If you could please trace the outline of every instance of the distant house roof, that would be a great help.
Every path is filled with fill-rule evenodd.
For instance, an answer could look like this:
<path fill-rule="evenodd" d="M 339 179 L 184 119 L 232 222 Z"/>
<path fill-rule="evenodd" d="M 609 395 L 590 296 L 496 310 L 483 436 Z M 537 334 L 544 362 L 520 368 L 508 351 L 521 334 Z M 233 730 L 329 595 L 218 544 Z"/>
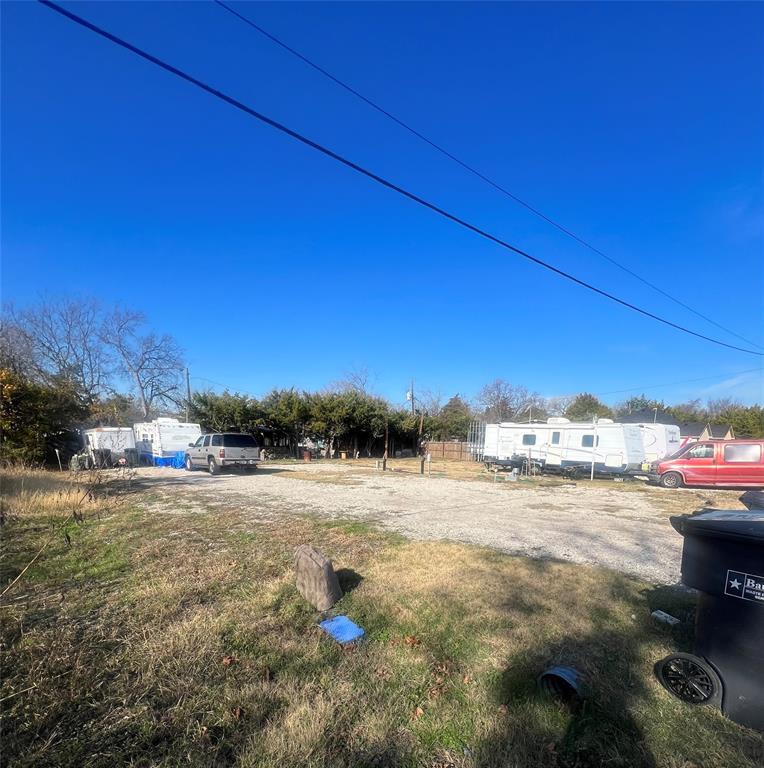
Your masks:
<path fill-rule="evenodd" d="M 718 439 L 734 439 L 734 433 L 731 425 L 725 424 L 708 424 L 706 429 L 708 437 Z"/>
<path fill-rule="evenodd" d="M 683 437 L 699 437 L 707 425 L 702 422 L 679 422 L 680 434 Z"/>
<path fill-rule="evenodd" d="M 714 424 L 699 422 L 680 422 L 679 424 L 681 437 L 685 438 L 712 439 L 734 439 L 734 431 L 731 425 L 727 424 Z"/>

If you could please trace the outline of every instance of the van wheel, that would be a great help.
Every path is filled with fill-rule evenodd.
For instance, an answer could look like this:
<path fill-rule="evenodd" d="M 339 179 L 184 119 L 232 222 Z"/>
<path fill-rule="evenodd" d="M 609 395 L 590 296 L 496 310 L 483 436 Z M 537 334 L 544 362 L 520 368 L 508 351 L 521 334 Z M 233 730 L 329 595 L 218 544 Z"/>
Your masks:
<path fill-rule="evenodd" d="M 660 485 L 665 488 L 680 488 L 683 484 L 682 476 L 676 472 L 667 472 L 660 477 Z"/>
<path fill-rule="evenodd" d="M 185 463 L 185 467 L 188 472 L 193 471 L 193 465 L 190 456 L 186 456 Z"/>
<path fill-rule="evenodd" d="M 208 459 L 208 465 L 209 473 L 214 476 L 220 474 L 220 469 L 215 460 L 213 456 Z"/>

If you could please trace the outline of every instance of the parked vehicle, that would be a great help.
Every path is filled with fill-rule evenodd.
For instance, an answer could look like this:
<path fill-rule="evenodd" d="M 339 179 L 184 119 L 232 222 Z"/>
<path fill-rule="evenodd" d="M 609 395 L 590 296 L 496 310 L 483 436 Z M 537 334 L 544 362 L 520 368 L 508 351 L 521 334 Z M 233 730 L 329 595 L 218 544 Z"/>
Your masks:
<path fill-rule="evenodd" d="M 223 469 L 233 467 L 243 467 L 252 471 L 256 470 L 257 463 L 260 459 L 260 449 L 255 439 L 252 435 L 240 433 L 214 433 L 200 436 L 195 442 L 187 446 L 185 458 L 186 470 L 191 471 L 197 468 L 206 467 L 211 475 L 217 475 Z"/>
<path fill-rule="evenodd" d="M 680 427 L 674 425 L 646 422 L 634 424 L 640 428 L 645 456 L 645 461 L 650 463 L 672 455 L 678 451 L 681 445 Z"/>
<path fill-rule="evenodd" d="M 676 488 L 684 485 L 707 486 L 727 486 L 764 487 L 764 440 L 737 440 L 704 440 L 685 446 L 668 459 L 655 463 L 655 475 L 662 486 L 669 488 Z"/>
<path fill-rule="evenodd" d="M 528 465 L 555 472 L 582 472 L 594 462 L 595 473 L 620 474 L 640 471 L 645 461 L 642 432 L 638 425 L 626 424 L 617 424 L 608 419 L 600 419 L 596 425 L 590 422 L 575 423 L 563 418 L 550 418 L 544 423 L 518 423 L 506 422 L 486 425 L 483 449 L 483 459 L 486 463 L 501 466 L 517 466 Z"/>
<path fill-rule="evenodd" d="M 184 423 L 174 418 L 158 418 L 151 422 L 139 423 L 134 425 L 135 444 L 142 461 L 155 465 L 165 465 L 179 453 L 182 459 L 188 445 L 196 440 L 201 433 L 201 426 L 196 423 Z"/>
<path fill-rule="evenodd" d="M 132 428 L 126 427 L 99 427 L 86 430 L 82 433 L 84 442 L 84 451 L 88 459 L 87 464 L 92 467 L 111 467 L 121 462 L 130 463 L 129 458 L 135 459 L 135 440 Z"/>

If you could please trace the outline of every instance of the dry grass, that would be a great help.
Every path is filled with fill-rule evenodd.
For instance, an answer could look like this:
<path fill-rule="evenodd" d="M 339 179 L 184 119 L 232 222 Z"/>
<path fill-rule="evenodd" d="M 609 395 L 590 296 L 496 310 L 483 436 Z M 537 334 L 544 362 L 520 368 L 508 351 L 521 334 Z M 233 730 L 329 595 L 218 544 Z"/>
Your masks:
<path fill-rule="evenodd" d="M 758 766 L 764 758 L 762 739 L 708 710 L 687 708 L 669 698 L 652 679 L 652 663 L 688 639 L 651 625 L 648 612 L 657 606 L 689 619 L 694 608 L 688 596 L 637 582 L 601 569 L 516 558 L 462 544 L 405 542 L 351 522 L 324 523 L 303 517 L 255 526 L 233 508 L 161 515 L 146 510 L 137 496 L 132 509 L 89 518 L 70 533 L 70 544 L 60 537 L 2 607 L 4 763 L 17 766 L 208 765 L 269 766 L 547 766 L 551 768 L 594 766 Z M 316 628 L 317 615 L 296 593 L 290 563 L 296 544 L 313 541 L 332 557 L 348 592 L 338 607 L 367 629 L 367 640 L 354 649 L 341 650 Z M 573 663 L 587 675 L 593 693 L 583 711 L 573 712 L 540 696 L 535 685 L 536 674 L 553 662 Z M 4 534 L 3 580 L 14 574 L 23 564 L 19 554 L 39 541 L 38 516 L 32 511 L 8 522 Z"/>

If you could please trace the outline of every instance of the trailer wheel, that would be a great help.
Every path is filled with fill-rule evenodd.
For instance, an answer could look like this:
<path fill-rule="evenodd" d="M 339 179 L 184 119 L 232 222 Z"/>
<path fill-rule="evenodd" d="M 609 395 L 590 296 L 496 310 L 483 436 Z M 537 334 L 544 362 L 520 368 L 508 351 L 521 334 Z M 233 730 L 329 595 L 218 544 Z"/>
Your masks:
<path fill-rule="evenodd" d="M 721 706 L 723 686 L 720 677 L 713 668 L 702 658 L 692 654 L 679 653 L 668 656 L 655 665 L 655 673 L 659 681 L 670 694 L 688 704 L 697 705 L 705 704 L 717 708 Z"/>
<path fill-rule="evenodd" d="M 220 474 L 220 469 L 215 460 L 214 457 L 209 457 L 208 462 L 208 467 L 210 475 L 214 476 Z"/>
<path fill-rule="evenodd" d="M 660 485 L 665 488 L 680 488 L 683 484 L 683 480 L 681 475 L 676 472 L 668 472 L 660 476 Z"/>

